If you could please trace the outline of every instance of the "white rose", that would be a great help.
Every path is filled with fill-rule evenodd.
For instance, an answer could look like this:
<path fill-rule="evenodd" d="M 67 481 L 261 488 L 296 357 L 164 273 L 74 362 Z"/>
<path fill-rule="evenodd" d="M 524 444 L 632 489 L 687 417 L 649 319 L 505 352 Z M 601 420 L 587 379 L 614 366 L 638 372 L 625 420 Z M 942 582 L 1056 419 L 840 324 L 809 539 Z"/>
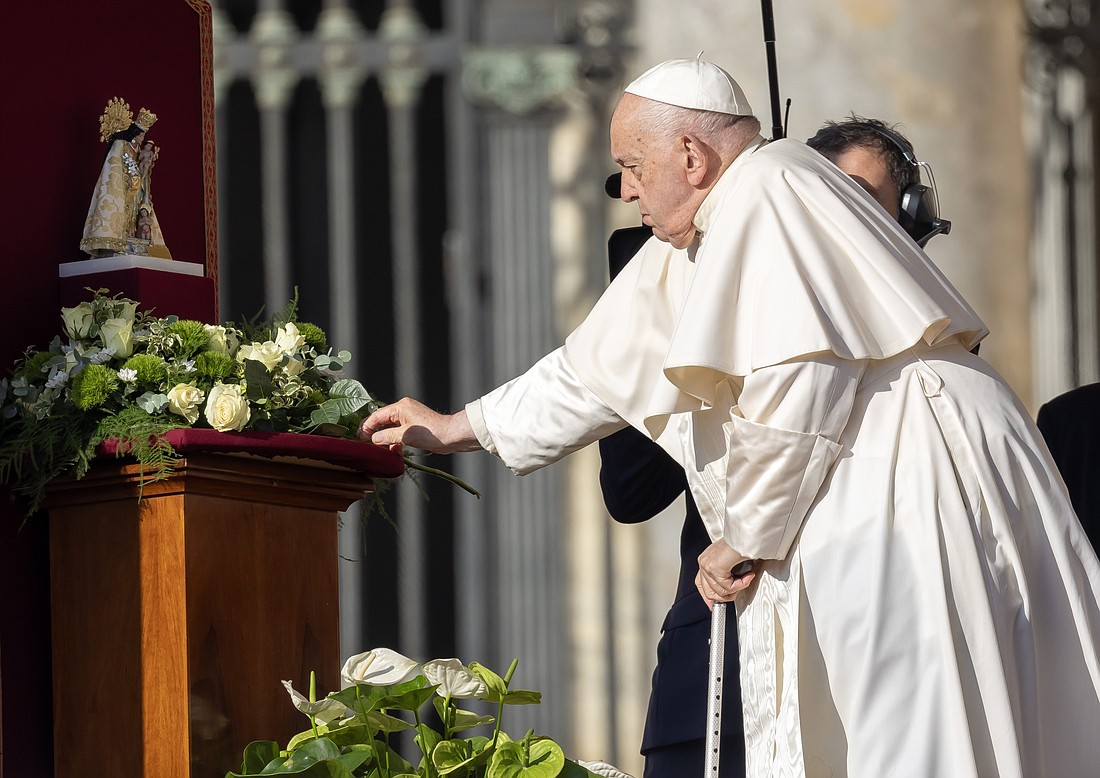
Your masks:
<path fill-rule="evenodd" d="M 133 352 L 132 333 L 133 319 L 112 318 L 105 321 L 100 330 L 100 336 L 105 348 L 114 348 L 115 356 L 123 358 L 130 356 Z"/>
<path fill-rule="evenodd" d="M 93 321 L 93 314 L 90 304 L 86 302 L 72 308 L 62 308 L 61 313 L 65 332 L 72 339 L 80 339 L 88 337 Z"/>
<path fill-rule="evenodd" d="M 292 354 L 300 350 L 305 343 L 305 339 L 299 332 L 296 326 L 293 322 L 289 322 L 278 329 L 275 344 L 276 348 L 282 353 L 287 355 Z"/>
<path fill-rule="evenodd" d="M 217 383 L 211 389 L 205 406 L 205 417 L 214 429 L 220 431 L 238 431 L 244 428 L 250 418 L 250 411 L 247 399 L 243 393 L 240 385 Z"/>
<path fill-rule="evenodd" d="M 170 412 L 183 417 L 192 425 L 197 421 L 199 413 L 199 407 L 204 398 L 204 392 L 193 385 L 181 383 L 172 388 L 168 393 L 168 408 Z"/>
<path fill-rule="evenodd" d="M 438 685 L 437 694 L 442 697 L 457 698 L 471 698 L 484 699 L 488 693 L 486 683 L 466 667 L 456 658 L 431 660 L 422 666 L 422 672 L 431 684 Z"/>
<path fill-rule="evenodd" d="M 132 322 L 135 318 L 137 303 L 133 302 L 119 303 L 118 318 Z"/>
<path fill-rule="evenodd" d="M 230 354 L 230 345 L 226 327 L 219 325 L 211 325 L 207 324 L 203 326 L 208 337 L 208 346 L 210 350 L 219 353 L 226 354 Z"/>
<path fill-rule="evenodd" d="M 284 370 L 286 374 L 293 377 L 299 375 L 304 371 L 305 367 L 304 363 L 301 360 L 290 358 L 284 367 Z"/>
<path fill-rule="evenodd" d="M 395 685 L 411 679 L 418 674 L 418 663 L 388 648 L 378 648 L 350 657 L 344 664 L 341 674 L 345 687 L 361 684 L 380 686 Z"/>
<path fill-rule="evenodd" d="M 281 363 L 284 356 L 273 341 L 268 341 L 262 344 L 254 343 L 242 346 L 237 354 L 237 359 L 242 362 L 249 359 L 261 362 L 266 368 L 270 372 Z"/>

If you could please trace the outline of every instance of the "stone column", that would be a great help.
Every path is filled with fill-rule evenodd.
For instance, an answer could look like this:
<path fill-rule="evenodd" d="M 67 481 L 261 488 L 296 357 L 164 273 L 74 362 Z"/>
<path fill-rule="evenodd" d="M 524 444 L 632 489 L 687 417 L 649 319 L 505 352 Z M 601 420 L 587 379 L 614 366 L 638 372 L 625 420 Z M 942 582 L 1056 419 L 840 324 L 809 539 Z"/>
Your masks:
<path fill-rule="evenodd" d="M 280 0 L 261 0 L 250 35 L 257 54 L 252 76 L 260 111 L 263 194 L 261 203 L 263 228 L 265 305 L 268 315 L 283 308 L 292 295 L 288 226 L 286 113 L 299 74 L 293 63 L 293 52 L 298 33 L 293 21 Z"/>
<path fill-rule="evenodd" d="M 365 356 L 360 347 L 356 292 L 355 244 L 357 239 L 355 219 L 356 208 L 354 180 L 350 172 L 354 161 L 353 112 L 363 75 L 355 50 L 364 33 L 354 13 L 343 0 L 327 0 L 318 18 L 316 37 L 321 49 L 320 84 L 326 119 L 329 257 L 329 334 L 331 342 L 352 353 L 354 360 L 348 367 L 348 374 L 363 379 L 367 378 L 362 372 Z M 364 581 L 361 506 L 357 502 L 340 516 L 339 547 L 340 620 L 341 655 L 343 659 L 373 647 L 366 645 L 363 612 Z"/>
<path fill-rule="evenodd" d="M 415 10 L 405 0 L 392 0 L 383 15 L 379 31 L 388 48 L 388 63 L 381 75 L 383 95 L 387 106 L 391 165 L 391 213 L 394 251 L 393 255 L 395 330 L 395 379 L 402 395 L 424 397 L 424 384 L 420 363 L 423 356 L 421 322 L 424 316 L 420 292 L 420 260 L 417 236 L 417 197 L 416 174 L 419 162 L 416 147 L 416 113 L 422 84 L 427 75 L 420 49 L 427 34 Z M 400 513 L 398 531 L 399 631 L 402 650 L 412 656 L 423 657 L 427 649 L 426 598 L 431 594 L 425 590 L 426 567 L 425 526 L 426 506 L 417 486 L 406 478 L 399 486 Z"/>
<path fill-rule="evenodd" d="M 563 95 L 574 87 L 575 52 L 553 47 L 500 48 L 468 51 L 462 79 L 467 96 L 483 109 L 479 128 L 483 153 L 484 208 L 480 225 L 491 302 L 487 312 L 491 341 L 487 368 L 490 387 L 514 377 L 560 343 L 553 293 L 555 272 L 550 230 L 552 189 L 547 174 L 549 138 Z M 485 571 L 465 567 L 459 574 L 475 578 L 466 586 L 494 599 L 487 662 L 505 668 L 514 657 L 521 659 L 515 684 L 545 692 L 543 705 L 509 711 L 509 730 L 562 731 L 570 718 L 566 696 L 571 671 L 563 599 L 569 583 L 564 574 L 561 513 L 564 503 L 562 470 L 552 467 L 518 480 L 498 466 L 489 470 L 490 480 L 484 485 L 492 527 L 483 527 L 480 536 L 490 539 L 488 566 L 493 577 L 486 583 Z"/>

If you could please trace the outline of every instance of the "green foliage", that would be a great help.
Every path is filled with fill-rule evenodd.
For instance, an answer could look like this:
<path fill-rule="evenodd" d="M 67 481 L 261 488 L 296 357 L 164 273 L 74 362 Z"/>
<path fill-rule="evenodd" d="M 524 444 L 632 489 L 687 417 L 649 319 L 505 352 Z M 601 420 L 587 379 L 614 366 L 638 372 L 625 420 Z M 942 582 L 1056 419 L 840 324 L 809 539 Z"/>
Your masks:
<path fill-rule="evenodd" d="M 255 741 L 245 748 L 240 772 L 228 772 L 225 778 L 250 778 L 261 776 L 342 776 L 346 778 L 441 778 L 446 775 L 467 778 L 597 778 L 594 773 L 565 758 L 558 743 L 529 730 L 523 738 L 514 742 L 501 727 L 501 718 L 510 693 L 508 686 L 516 667 L 515 661 L 503 677 L 476 662 L 463 669 L 456 660 L 437 660 L 422 666 L 422 673 L 399 685 L 354 684 L 323 699 L 344 705 L 345 715 L 322 725 L 311 717 L 309 728 L 294 736 L 282 750 L 273 741 Z M 498 714 L 495 718 L 459 709 L 445 684 L 433 684 L 426 679 L 432 665 L 448 664 L 464 677 L 454 691 L 470 688 L 461 684 L 472 677 L 487 680 L 482 700 L 496 699 Z M 416 727 L 413 742 L 419 752 L 417 765 L 396 752 L 388 741 L 390 732 Z M 288 688 L 299 710 L 315 712 L 334 703 L 314 701 L 312 689 L 309 701 Z M 423 722 L 419 710 L 430 701 L 440 716 L 442 733 Z M 463 738 L 456 734 L 465 728 L 496 722 L 491 738 L 480 734 Z M 411 714 L 416 724 L 402 720 Z"/>
<path fill-rule="evenodd" d="M 195 371 L 204 385 L 209 386 L 216 382 L 224 381 L 236 373 L 238 365 L 228 354 L 212 351 L 205 351 L 195 356 L 194 363 Z"/>
<path fill-rule="evenodd" d="M 319 352 L 324 352 L 328 347 L 327 336 L 323 329 L 313 323 L 307 322 L 298 322 L 297 325 L 300 333 L 305 339 L 307 345 Z"/>
<path fill-rule="evenodd" d="M 131 355 L 123 364 L 123 368 L 136 371 L 136 385 L 143 387 L 149 387 L 156 386 L 165 382 L 167 378 L 168 367 L 166 361 L 157 355 L 145 353 Z"/>
<path fill-rule="evenodd" d="M 47 483 L 60 475 L 84 476 L 99 444 L 109 437 L 119 440 L 119 450 L 138 460 L 150 478 L 164 478 L 177 460 L 161 436 L 171 428 L 211 426 L 202 408 L 214 383 L 243 384 L 250 404 L 246 429 L 280 432 L 305 432 L 354 437 L 360 420 L 374 408 L 370 394 L 358 382 L 333 373 L 333 365 L 351 359 L 346 352 L 333 355 L 310 344 L 328 341 L 316 325 L 306 326 L 308 337 L 295 329 L 296 299 L 280 314 L 278 322 L 249 324 L 249 337 L 231 324 L 217 327 L 172 316 L 158 317 L 140 312 L 137 302 L 92 289 L 92 299 L 62 311 L 64 332 L 43 349 L 31 347 L 0 382 L 0 482 L 11 485 L 15 494 L 29 498 L 29 510 L 37 509 Z M 191 398 L 189 407 L 174 406 L 170 399 L 188 385 L 202 390 L 202 399 Z M 311 420 L 315 411 L 321 411 L 324 425 Z"/>
<path fill-rule="evenodd" d="M 182 360 L 189 359 L 208 347 L 210 338 L 202 322 L 191 320 L 178 320 L 167 325 L 166 332 L 173 345 L 170 353 L 175 357 Z"/>
<path fill-rule="evenodd" d="M 297 322 L 297 296 L 270 322 L 216 325 L 141 312 L 137 302 L 90 288 L 91 299 L 62 311 L 63 333 L 41 349 L 30 346 L 0 382 L 0 483 L 11 485 L 13 494 L 27 498 L 29 513 L 37 509 L 49 481 L 64 475 L 83 477 L 103 440 L 115 438 L 121 451 L 140 462 L 149 480 L 167 477 L 177 460 L 162 436 L 173 428 L 221 426 L 218 431 L 259 431 L 320 434 L 354 439 L 361 421 L 382 405 L 357 381 L 340 374 L 352 357 L 347 351 L 331 351 L 324 332 L 316 325 Z M 249 406 L 208 415 L 211 390 L 216 384 L 239 385 Z M 408 461 L 411 469 L 423 469 L 474 491 L 453 476 Z M 239 402 L 223 391 L 222 411 Z"/>
<path fill-rule="evenodd" d="M 87 411 L 105 404 L 119 384 L 117 373 L 110 369 L 99 364 L 90 364 L 74 377 L 72 387 L 72 400 L 76 407 L 83 411 Z"/>

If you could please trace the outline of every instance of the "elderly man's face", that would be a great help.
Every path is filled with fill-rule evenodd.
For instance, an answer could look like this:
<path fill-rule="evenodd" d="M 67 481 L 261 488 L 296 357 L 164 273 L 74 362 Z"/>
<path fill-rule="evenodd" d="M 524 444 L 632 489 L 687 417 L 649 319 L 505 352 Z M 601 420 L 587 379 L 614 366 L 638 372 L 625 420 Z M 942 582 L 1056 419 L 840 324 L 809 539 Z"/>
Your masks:
<path fill-rule="evenodd" d="M 623 171 L 621 197 L 626 202 L 637 201 L 643 223 L 653 228 L 654 235 L 680 249 L 690 244 L 695 235 L 694 218 L 696 204 L 692 198 L 695 193 L 685 175 L 683 153 L 678 153 L 679 139 L 663 140 L 656 136 L 639 116 L 639 109 L 645 99 L 625 93 L 611 121 L 611 152 L 613 158 Z"/>
<path fill-rule="evenodd" d="M 890 215 L 896 221 L 899 216 L 899 208 L 900 194 L 890 175 L 883 154 L 876 149 L 860 146 L 853 146 L 839 153 L 827 155 L 834 164 L 851 177 L 877 201 Z"/>

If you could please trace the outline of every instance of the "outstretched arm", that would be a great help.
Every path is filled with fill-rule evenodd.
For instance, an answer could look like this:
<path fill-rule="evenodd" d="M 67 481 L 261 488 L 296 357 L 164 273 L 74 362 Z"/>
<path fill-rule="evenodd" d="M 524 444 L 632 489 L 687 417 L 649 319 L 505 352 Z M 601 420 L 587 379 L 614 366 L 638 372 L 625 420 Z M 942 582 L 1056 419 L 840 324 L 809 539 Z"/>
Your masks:
<path fill-rule="evenodd" d="M 357 435 L 362 439 L 397 450 L 406 445 L 436 453 L 448 454 L 478 450 L 482 448 L 475 435 L 465 410 L 452 414 L 442 414 L 432 410 L 418 401 L 407 397 L 395 403 L 383 407 L 362 422 Z"/>

